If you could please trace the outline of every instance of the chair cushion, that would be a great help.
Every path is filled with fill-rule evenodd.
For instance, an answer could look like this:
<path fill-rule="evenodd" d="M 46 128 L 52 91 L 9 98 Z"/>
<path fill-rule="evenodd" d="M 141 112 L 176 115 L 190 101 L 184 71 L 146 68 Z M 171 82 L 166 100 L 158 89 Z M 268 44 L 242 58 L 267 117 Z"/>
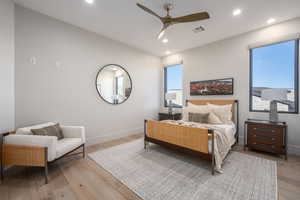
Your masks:
<path fill-rule="evenodd" d="M 38 129 L 31 129 L 31 131 L 33 134 L 33 135 L 50 136 L 56 136 L 58 139 L 59 140 L 63 138 L 63 135 L 62 130 L 59 125 L 58 122 L 57 124 Z"/>
<path fill-rule="evenodd" d="M 83 144 L 81 138 L 64 138 L 60 140 L 58 140 L 56 148 L 56 158 L 58 158 L 67 153 L 68 153 L 78 147 Z"/>
<path fill-rule="evenodd" d="M 40 124 L 26 127 L 17 129 L 17 130 L 16 134 L 19 135 L 33 135 L 33 132 L 32 134 L 31 129 L 37 129 L 53 125 L 57 124 L 53 122 L 48 122 L 46 123 Z"/>

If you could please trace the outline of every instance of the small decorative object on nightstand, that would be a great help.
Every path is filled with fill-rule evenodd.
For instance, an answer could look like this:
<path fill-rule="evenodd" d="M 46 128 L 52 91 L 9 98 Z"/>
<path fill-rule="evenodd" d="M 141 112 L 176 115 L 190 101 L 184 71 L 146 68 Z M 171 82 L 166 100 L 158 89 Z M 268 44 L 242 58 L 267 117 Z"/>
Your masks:
<path fill-rule="evenodd" d="M 264 100 L 270 101 L 270 108 L 269 121 L 273 122 L 277 122 L 278 120 L 277 102 L 288 100 L 287 97 L 288 91 L 287 89 L 275 88 L 277 89 L 273 88 L 271 89 L 266 89 L 262 90 L 261 98 Z"/>
<path fill-rule="evenodd" d="M 172 100 L 176 100 L 176 95 L 177 97 L 176 93 L 167 93 L 165 97 L 165 98 L 168 102 L 168 111 L 171 116 L 173 113 L 173 105 Z"/>
<path fill-rule="evenodd" d="M 252 119 L 248 119 L 245 124 L 244 150 L 247 146 L 250 149 L 268 152 L 283 155 L 285 155 L 285 159 L 287 159 L 287 124 L 284 122 L 274 122 L 263 120 Z"/>
<path fill-rule="evenodd" d="M 159 113 L 159 121 L 166 120 L 179 120 L 183 117 L 181 117 L 181 113 L 175 113 L 171 114 L 167 113 Z"/>

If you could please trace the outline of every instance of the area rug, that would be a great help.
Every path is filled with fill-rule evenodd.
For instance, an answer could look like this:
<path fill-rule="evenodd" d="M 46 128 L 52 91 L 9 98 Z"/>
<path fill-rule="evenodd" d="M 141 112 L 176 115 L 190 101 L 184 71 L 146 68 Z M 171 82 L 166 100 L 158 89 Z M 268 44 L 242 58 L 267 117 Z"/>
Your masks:
<path fill-rule="evenodd" d="M 143 148 L 143 140 L 135 140 L 135 141 L 116 146 L 105 150 L 94 152 L 89 154 L 90 157 L 144 200 L 277 200 L 277 167 L 276 162 L 236 152 L 231 152 L 227 157 L 223 165 L 224 174 L 211 175 L 210 163 L 201 159 L 190 156 L 186 154 L 178 153 L 160 146 L 152 144 L 147 152 Z"/>

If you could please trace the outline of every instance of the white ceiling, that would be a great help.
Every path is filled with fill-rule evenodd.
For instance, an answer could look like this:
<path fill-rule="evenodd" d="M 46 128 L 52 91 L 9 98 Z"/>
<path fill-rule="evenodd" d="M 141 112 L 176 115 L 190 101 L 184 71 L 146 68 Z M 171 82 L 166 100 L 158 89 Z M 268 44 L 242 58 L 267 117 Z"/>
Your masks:
<path fill-rule="evenodd" d="M 16 3 L 82 28 L 92 31 L 137 48 L 159 56 L 164 56 L 167 49 L 174 53 L 187 49 L 195 47 L 232 36 L 267 26 L 266 21 L 271 17 L 276 19 L 277 23 L 300 16 L 300 0 L 138 0 L 95 0 L 94 4 L 90 5 L 83 0 L 15 0 Z M 166 45 L 157 40 L 157 34 L 161 28 L 161 24 L 159 20 L 143 11 L 135 5 L 138 1 L 164 17 L 165 13 L 162 8 L 163 3 L 172 2 L 176 6 L 171 12 L 171 16 L 175 17 L 201 11 L 209 11 L 211 19 L 203 21 L 176 25 L 172 26 L 166 31 L 166 37 L 170 40 Z M 237 8 L 243 9 L 243 13 L 237 17 L 232 17 L 232 11 Z M 191 30 L 201 25 L 206 28 L 206 32 L 195 33 Z"/>

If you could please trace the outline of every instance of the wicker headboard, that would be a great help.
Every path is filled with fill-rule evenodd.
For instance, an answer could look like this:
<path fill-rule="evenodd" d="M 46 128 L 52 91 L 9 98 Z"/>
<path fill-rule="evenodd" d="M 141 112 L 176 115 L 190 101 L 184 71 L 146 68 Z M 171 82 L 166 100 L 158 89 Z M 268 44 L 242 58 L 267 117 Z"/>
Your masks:
<path fill-rule="evenodd" d="M 232 119 L 235 123 L 236 120 L 238 123 L 238 100 L 186 100 L 186 105 L 189 102 L 195 105 L 206 105 L 207 103 L 219 105 L 225 105 L 232 104 Z"/>

